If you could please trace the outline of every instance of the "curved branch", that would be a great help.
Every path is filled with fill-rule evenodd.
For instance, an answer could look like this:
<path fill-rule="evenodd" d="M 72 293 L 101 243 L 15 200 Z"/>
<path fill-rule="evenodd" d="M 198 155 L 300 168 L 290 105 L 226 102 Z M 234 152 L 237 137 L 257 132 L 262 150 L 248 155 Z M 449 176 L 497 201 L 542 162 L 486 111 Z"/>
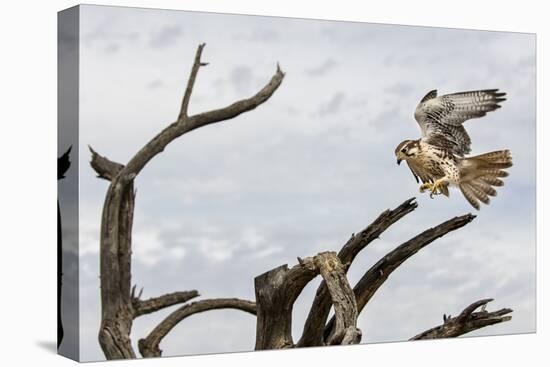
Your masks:
<path fill-rule="evenodd" d="M 450 232 L 460 228 L 471 222 L 476 217 L 472 214 L 468 214 L 463 216 L 453 218 L 425 231 L 399 246 L 381 259 L 364 274 L 354 288 L 355 295 L 359 312 L 360 313 L 368 302 L 379 288 L 386 281 L 390 274 L 409 258 L 415 254 L 420 250 L 438 238 L 443 236 Z M 334 316 L 327 325 L 324 333 L 325 337 L 329 335 L 334 327 Z"/>
<path fill-rule="evenodd" d="M 484 312 L 486 305 L 490 302 L 494 300 L 495 299 L 484 299 L 477 301 L 466 307 L 458 316 L 456 321 L 459 323 L 462 323 L 466 321 L 476 309 L 477 309 L 481 307 Z M 446 319 L 450 319 L 450 315 L 446 317 L 448 318 Z"/>
<path fill-rule="evenodd" d="M 406 215 L 416 209 L 418 205 L 414 200 L 416 198 L 410 198 L 394 209 L 385 211 L 379 215 L 377 219 L 363 230 L 357 234 L 353 234 L 346 244 L 342 248 L 338 254 L 340 261 L 346 265 L 346 272 L 349 267 L 359 252 L 380 236 L 386 229 Z M 316 346 L 323 345 L 323 333 L 328 315 L 332 305 L 329 293 L 325 281 L 323 281 L 318 288 L 312 305 L 304 326 L 302 336 L 297 344 L 299 346 Z"/>
<path fill-rule="evenodd" d="M 107 158 L 98 154 L 90 145 L 88 147 L 92 155 L 90 163 L 92 167 L 98 175 L 97 177 L 110 181 L 124 168 L 124 165 L 110 160 Z"/>
<path fill-rule="evenodd" d="M 151 332 L 147 337 L 138 341 L 139 350 L 143 357 L 156 357 L 161 356 L 162 352 L 159 345 L 163 338 L 180 322 L 186 318 L 195 314 L 207 311 L 219 309 L 237 309 L 255 315 L 256 313 L 256 304 L 250 301 L 233 298 L 220 298 L 218 299 L 208 299 L 199 301 L 184 305 L 180 308 L 172 313 L 167 317 L 158 325 Z"/>
<path fill-rule="evenodd" d="M 186 302 L 191 299 L 199 296 L 199 293 L 195 290 L 190 291 L 176 292 L 163 295 L 158 297 L 150 298 L 146 300 L 141 300 L 138 298 L 132 297 L 132 301 L 134 313 L 134 318 L 160 310 L 177 304 Z"/>
<path fill-rule="evenodd" d="M 456 337 L 484 327 L 511 320 L 512 316 L 505 316 L 514 311 L 508 308 L 504 308 L 493 312 L 486 311 L 485 308 L 488 302 L 492 301 L 492 299 L 485 299 L 473 303 L 464 309 L 459 316 L 453 318 L 449 316 L 444 315 L 444 323 L 421 333 L 408 340 L 432 339 Z M 479 312 L 473 312 L 480 307 L 483 307 Z"/>
<path fill-rule="evenodd" d="M 257 93 L 252 97 L 238 101 L 230 105 L 223 108 L 210 111 L 195 115 L 189 118 L 189 131 L 209 124 L 231 119 L 245 112 L 251 111 L 269 99 L 281 84 L 285 75 L 277 64 L 276 73 L 266 85 Z"/>

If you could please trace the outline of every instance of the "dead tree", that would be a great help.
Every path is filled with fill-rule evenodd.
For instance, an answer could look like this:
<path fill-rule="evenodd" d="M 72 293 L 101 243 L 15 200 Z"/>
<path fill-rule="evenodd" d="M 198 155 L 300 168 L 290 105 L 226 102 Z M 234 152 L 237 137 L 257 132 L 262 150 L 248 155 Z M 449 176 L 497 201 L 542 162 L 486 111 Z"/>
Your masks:
<path fill-rule="evenodd" d="M 100 155 L 91 148 L 91 165 L 99 177 L 110 182 L 105 198 L 101 221 L 100 253 L 101 321 L 98 340 L 107 359 L 135 358 L 136 354 L 131 345 L 130 332 L 134 319 L 177 304 L 183 304 L 163 320 L 145 337 L 137 342 L 142 357 L 161 356 L 160 341 L 180 322 L 193 314 L 218 309 L 235 309 L 256 315 L 257 328 L 255 350 L 330 345 L 357 344 L 363 335 L 357 325 L 357 317 L 377 290 L 397 267 L 414 254 L 438 238 L 471 222 L 475 217 L 469 214 L 451 219 L 425 231 L 394 249 L 368 270 L 353 289 L 347 279 L 347 271 L 358 253 L 376 239 L 390 226 L 418 207 L 413 197 L 393 210 L 386 210 L 372 223 L 363 230 L 349 239 L 339 252 L 324 252 L 311 257 L 299 258 L 295 266 L 282 265 L 255 278 L 255 302 L 233 298 L 205 299 L 190 303 L 186 302 L 200 295 L 196 290 L 176 292 L 145 300 L 135 293 L 135 286 L 131 286 L 132 229 L 135 197 L 134 180 L 150 160 L 163 151 L 170 142 L 188 132 L 206 125 L 231 119 L 255 108 L 267 101 L 283 82 L 284 74 L 278 66 L 270 81 L 254 96 L 236 102 L 226 107 L 190 116 L 187 111 L 198 70 L 208 64 L 200 60 L 205 44 L 200 44 L 197 50 L 177 120 L 165 128 L 142 148 L 124 165 Z M 455 318 L 444 316 L 444 323 L 411 339 L 454 337 L 490 325 L 510 320 L 510 308 L 491 312 L 484 311 L 488 299 L 473 303 Z M 295 344 L 291 335 L 293 305 L 305 286 L 319 274 L 323 280 L 317 291 L 300 340 Z M 327 318 L 332 307 L 335 314 L 331 321 Z M 483 307 L 481 311 L 474 312 L 478 307 Z"/>

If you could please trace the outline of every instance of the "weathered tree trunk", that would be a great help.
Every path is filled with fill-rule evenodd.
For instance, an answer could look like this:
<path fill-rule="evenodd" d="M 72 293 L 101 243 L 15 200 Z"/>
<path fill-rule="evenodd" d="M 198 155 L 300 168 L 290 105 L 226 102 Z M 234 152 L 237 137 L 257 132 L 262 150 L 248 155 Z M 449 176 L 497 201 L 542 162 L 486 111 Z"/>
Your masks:
<path fill-rule="evenodd" d="M 184 304 L 200 294 L 195 290 L 171 293 L 145 300 L 140 300 L 141 294 L 135 295 L 135 287 L 131 286 L 132 229 L 135 197 L 134 180 L 148 162 L 165 149 L 168 144 L 183 134 L 206 125 L 230 119 L 255 108 L 267 101 L 282 83 L 284 75 L 278 66 L 275 74 L 264 88 L 250 98 L 238 101 L 226 107 L 188 117 L 188 107 L 199 68 L 208 64 L 201 61 L 204 44 L 198 47 L 177 120 L 165 128 L 134 155 L 126 165 L 114 162 L 90 149 L 92 156 L 91 164 L 99 177 L 110 182 L 103 207 L 100 244 L 100 269 L 102 318 L 99 334 L 99 342 L 107 359 L 136 358 L 131 343 L 130 334 L 134 318 L 178 304 L 183 305 L 165 318 L 144 338 L 138 341 L 139 352 L 145 357 L 161 356 L 160 341 L 180 322 L 193 314 L 218 309 L 236 309 L 256 316 L 256 350 L 277 349 L 323 345 L 358 344 L 363 334 L 357 326 L 357 318 L 376 291 L 403 262 L 436 239 L 466 225 L 476 217 L 469 214 L 451 219 L 425 231 L 394 249 L 368 270 L 352 289 L 347 278 L 347 270 L 361 250 L 380 236 L 387 228 L 418 207 L 413 197 L 394 209 L 383 212 L 375 221 L 349 240 L 339 252 L 322 252 L 312 257 L 298 258 L 298 263 L 290 268 L 284 264 L 254 278 L 256 302 L 231 298 L 206 299 Z M 484 308 L 489 300 L 483 300 L 470 305 L 456 318 L 444 317 L 444 324 L 419 334 L 411 339 L 421 339 L 458 336 L 482 327 L 510 320 L 510 308 L 488 313 Z M 292 338 L 292 312 L 294 304 L 304 288 L 318 274 L 324 279 L 318 289 L 299 341 L 295 344 Z M 330 309 L 334 308 L 334 317 L 327 322 Z M 482 311 L 474 312 L 481 305 Z"/>
<path fill-rule="evenodd" d="M 256 350 L 275 349 L 289 348 L 294 346 L 291 333 L 292 321 L 292 313 L 293 305 L 299 295 L 308 282 L 316 276 L 318 272 L 311 258 L 307 258 L 299 264 L 289 269 L 287 265 L 280 266 L 255 278 L 255 292 L 257 307 Z"/>
<path fill-rule="evenodd" d="M 132 181 L 124 186 L 118 183 L 115 177 L 115 185 L 111 185 L 110 189 L 107 193 L 106 208 L 116 212 L 116 215 L 104 209 L 104 214 L 101 235 L 100 267 L 102 308 L 102 319 L 99 336 L 99 341 L 105 354 L 108 359 L 120 359 L 135 358 L 135 354 L 131 345 L 130 333 L 134 316 L 130 294 L 131 284 L 131 233 L 135 195 Z M 111 205 L 107 205 L 108 199 Z"/>

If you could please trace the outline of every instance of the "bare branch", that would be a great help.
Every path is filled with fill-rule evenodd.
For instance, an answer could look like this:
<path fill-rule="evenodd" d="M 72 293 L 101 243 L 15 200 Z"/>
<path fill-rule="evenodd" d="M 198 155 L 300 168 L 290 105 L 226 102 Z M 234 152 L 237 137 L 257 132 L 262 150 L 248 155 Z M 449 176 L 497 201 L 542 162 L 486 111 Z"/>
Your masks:
<path fill-rule="evenodd" d="M 213 123 L 219 122 L 237 117 L 239 115 L 254 109 L 269 99 L 281 84 L 285 75 L 278 66 L 276 72 L 267 85 L 261 90 L 253 96 L 249 98 L 241 100 L 223 108 L 195 115 L 189 118 L 189 128 L 191 130 Z"/>
<path fill-rule="evenodd" d="M 233 298 L 221 298 L 217 299 L 208 299 L 199 301 L 184 305 L 177 310 L 173 312 L 158 325 L 153 330 L 145 339 L 139 339 L 138 344 L 139 350 L 143 357 L 150 357 L 161 356 L 162 352 L 159 345 L 163 338 L 180 322 L 186 318 L 195 314 L 207 311 L 219 309 L 234 309 L 243 311 L 255 315 L 256 313 L 256 304 L 250 301 Z"/>
<path fill-rule="evenodd" d="M 206 43 L 203 43 L 198 46 L 195 57 L 194 62 L 190 74 L 188 82 L 187 87 L 184 94 L 180 111 L 178 118 L 178 121 L 181 122 L 188 117 L 188 107 L 190 99 L 194 85 L 197 74 L 200 67 L 208 64 L 202 63 L 201 60 L 202 51 Z"/>
<path fill-rule="evenodd" d="M 354 289 L 359 310 L 360 312 L 377 290 L 395 269 L 396 269 L 404 262 L 423 248 L 437 239 L 470 223 L 476 216 L 468 214 L 463 216 L 453 218 L 437 226 L 427 230 L 407 241 L 386 255 L 367 271 L 357 284 Z"/>
<path fill-rule="evenodd" d="M 387 210 L 380 214 L 378 218 L 366 228 L 357 234 L 352 236 L 342 248 L 338 254 L 341 262 L 344 263 L 352 262 L 359 253 L 361 251 L 374 240 L 379 238 L 382 233 L 393 224 L 417 208 L 418 206 L 414 197 L 407 200 L 393 210 Z"/>
<path fill-rule="evenodd" d="M 418 205 L 414 200 L 416 198 L 410 198 L 393 210 L 387 210 L 380 214 L 378 218 L 358 234 L 354 234 L 342 248 L 338 254 L 340 261 L 346 265 L 346 272 L 349 267 L 359 252 L 380 236 L 386 229 L 406 215 L 416 209 Z M 300 346 L 314 346 L 323 345 L 323 334 L 327 318 L 332 304 L 330 296 L 324 280 L 319 286 L 305 324 L 302 336 L 297 345 Z"/>
<path fill-rule="evenodd" d="M 122 164 L 112 161 L 105 157 L 100 155 L 90 146 L 88 146 L 90 151 L 92 154 L 91 161 L 90 163 L 92 167 L 98 175 L 97 177 L 110 181 L 125 167 Z"/>
<path fill-rule="evenodd" d="M 335 252 L 326 252 L 315 256 L 314 261 L 327 286 L 335 311 L 336 325 L 332 334 L 327 340 L 327 344 L 331 345 L 340 344 L 356 344 L 360 342 L 361 338 L 361 331 L 356 327 L 358 312 L 354 294 L 348 281 L 346 275 L 346 270 Z"/>
<path fill-rule="evenodd" d="M 199 296 L 199 293 L 195 290 L 190 291 L 175 292 L 152 298 L 145 300 L 140 300 L 138 295 L 138 298 L 132 297 L 132 301 L 134 312 L 134 319 L 142 315 L 151 313 L 177 304 L 186 302 L 191 299 Z"/>
<path fill-rule="evenodd" d="M 481 307 L 483 307 L 483 311 L 489 302 L 493 301 L 493 299 L 483 299 L 473 303 L 467 307 L 461 312 L 457 318 L 456 322 L 462 323 L 468 319 L 473 312 L 477 309 Z"/>
<path fill-rule="evenodd" d="M 488 312 L 483 308 L 493 299 L 485 299 L 473 303 L 464 309 L 459 316 L 453 318 L 445 315 L 443 324 L 423 332 L 411 338 L 410 340 L 432 339 L 456 337 L 484 327 L 511 320 L 512 316 L 505 316 L 514 311 L 508 308 L 504 308 L 493 312 Z M 473 312 L 481 306 L 482 310 L 478 312 Z"/>
<path fill-rule="evenodd" d="M 460 228 L 471 222 L 476 216 L 468 214 L 451 219 L 425 231 L 399 246 L 381 259 L 364 274 L 354 288 L 355 295 L 359 312 L 360 313 L 368 302 L 393 271 L 399 267 L 404 262 L 423 248 L 438 238 L 450 232 Z M 334 326 L 334 317 L 326 326 L 324 336 L 330 335 Z"/>

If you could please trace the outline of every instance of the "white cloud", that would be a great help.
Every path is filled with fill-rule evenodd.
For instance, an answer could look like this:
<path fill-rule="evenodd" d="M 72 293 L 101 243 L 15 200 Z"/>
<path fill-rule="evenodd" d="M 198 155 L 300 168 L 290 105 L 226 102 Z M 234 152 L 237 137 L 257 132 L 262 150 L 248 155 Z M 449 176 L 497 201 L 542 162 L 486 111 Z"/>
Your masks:
<path fill-rule="evenodd" d="M 237 253 L 241 256 L 250 256 L 256 258 L 261 258 L 281 251 L 280 246 L 270 246 L 264 235 L 258 231 L 258 229 L 249 227 L 244 229 L 242 232 L 236 235 L 231 235 L 229 231 L 225 228 L 208 229 L 194 238 L 185 239 L 185 243 L 190 244 L 194 243 L 198 244 L 201 254 L 209 261 L 216 263 L 221 263 L 232 259 Z"/>
<path fill-rule="evenodd" d="M 266 242 L 265 237 L 254 228 L 247 228 L 244 231 L 243 235 L 242 233 L 242 239 L 247 248 L 253 249 L 257 249 L 260 246 Z"/>
<path fill-rule="evenodd" d="M 283 251 L 283 248 L 280 246 L 270 246 L 253 253 L 252 256 L 254 258 L 263 258 L 279 253 Z"/>
<path fill-rule="evenodd" d="M 168 47 L 174 45 L 183 34 L 183 32 L 180 26 L 175 24 L 173 25 L 165 25 L 151 34 L 149 42 L 149 45 L 154 48 L 161 48 Z"/>
<path fill-rule="evenodd" d="M 173 179 L 159 178 L 153 182 L 156 190 L 164 190 L 170 192 L 173 198 L 179 200 L 186 205 L 190 205 L 198 202 L 205 197 L 234 195 L 239 193 L 239 184 L 232 178 L 220 175 L 215 177 L 205 178 L 175 178 Z"/>
<path fill-rule="evenodd" d="M 80 202 L 79 235 L 79 252 L 80 256 L 92 255 L 99 254 L 100 242 L 100 228 L 101 216 L 100 201 L 94 205 L 90 205 L 83 201 Z"/>
<path fill-rule="evenodd" d="M 306 73 L 311 76 L 317 77 L 319 76 L 323 76 L 337 67 L 338 63 L 332 58 L 328 58 L 327 60 L 320 65 L 319 66 L 308 69 L 306 69 Z"/>
<path fill-rule="evenodd" d="M 142 263 L 148 266 L 156 265 L 164 255 L 166 248 L 160 239 L 158 232 L 154 230 L 147 230 L 139 229 L 133 232 L 133 242 L 132 247 L 134 256 L 133 259 Z"/>
<path fill-rule="evenodd" d="M 173 247 L 169 249 L 170 258 L 171 257 L 176 260 L 182 260 L 185 256 L 187 252 L 185 248 L 183 247 Z"/>
<path fill-rule="evenodd" d="M 230 243 L 230 242 L 218 239 L 203 238 L 198 241 L 202 254 L 210 261 L 216 262 L 220 262 L 225 261 L 231 258 L 235 250 L 235 245 Z"/>

